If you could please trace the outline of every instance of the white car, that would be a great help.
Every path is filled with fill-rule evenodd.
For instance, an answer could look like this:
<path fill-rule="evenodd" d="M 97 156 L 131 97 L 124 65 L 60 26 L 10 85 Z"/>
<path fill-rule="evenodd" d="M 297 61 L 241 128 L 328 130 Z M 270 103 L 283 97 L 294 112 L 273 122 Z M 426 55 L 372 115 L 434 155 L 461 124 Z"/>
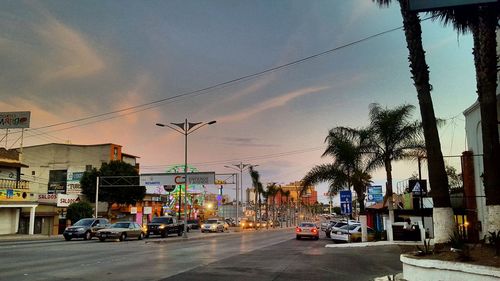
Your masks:
<path fill-rule="evenodd" d="M 349 225 L 346 225 L 340 228 L 336 231 L 332 231 L 330 235 L 332 240 L 334 241 L 343 242 L 361 242 L 361 225 L 359 224 L 353 224 Z M 369 227 L 367 228 L 368 240 L 369 241 L 374 241 L 375 239 L 375 231 Z"/>

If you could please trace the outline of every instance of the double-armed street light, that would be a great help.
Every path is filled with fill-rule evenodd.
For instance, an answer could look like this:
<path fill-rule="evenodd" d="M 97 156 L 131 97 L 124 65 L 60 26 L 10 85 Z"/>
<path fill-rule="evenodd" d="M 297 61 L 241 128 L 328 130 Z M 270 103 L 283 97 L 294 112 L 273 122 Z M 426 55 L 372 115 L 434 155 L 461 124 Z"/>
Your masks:
<path fill-rule="evenodd" d="M 226 165 L 223 167 L 235 170 L 240 172 L 240 180 L 238 181 L 239 185 L 240 193 L 240 199 L 243 203 L 243 180 L 242 173 L 246 168 L 259 166 L 258 165 L 244 164 L 241 162 L 238 164 Z M 236 224 L 239 225 L 239 211 L 238 190 L 238 183 L 236 186 Z"/>
<path fill-rule="evenodd" d="M 169 123 L 177 127 L 173 127 L 167 124 L 156 123 L 157 126 L 163 127 L 167 127 L 185 136 L 185 151 L 184 174 L 184 182 L 185 186 L 184 199 L 184 226 L 183 237 L 187 239 L 187 195 L 188 185 L 187 166 L 188 144 L 187 139 L 188 141 L 188 135 L 207 125 L 211 125 L 216 123 L 216 121 L 204 122 L 197 122 L 193 123 L 189 122 L 186 117 L 185 122 L 181 123 Z M 180 202 L 181 198 L 179 198 L 179 212 L 180 210 Z"/>

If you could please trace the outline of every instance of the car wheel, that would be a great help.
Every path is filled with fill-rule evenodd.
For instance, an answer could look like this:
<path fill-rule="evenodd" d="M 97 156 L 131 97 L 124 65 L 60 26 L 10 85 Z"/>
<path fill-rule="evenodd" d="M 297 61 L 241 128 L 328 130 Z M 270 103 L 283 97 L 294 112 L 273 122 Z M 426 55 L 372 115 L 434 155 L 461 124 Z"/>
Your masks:
<path fill-rule="evenodd" d="M 315 239 L 313 240 L 319 240 L 319 237 L 317 236 L 313 238 Z"/>
<path fill-rule="evenodd" d="M 145 238 L 149 238 L 149 233 L 146 233 L 145 236 Z"/>
<path fill-rule="evenodd" d="M 300 240 L 301 238 L 298 234 L 296 237 L 297 240 Z"/>
<path fill-rule="evenodd" d="M 165 231 L 161 232 L 161 237 L 163 238 L 168 237 L 168 231 Z"/>
<path fill-rule="evenodd" d="M 182 230 L 179 230 L 177 234 L 179 236 L 181 236 L 183 232 Z"/>
<path fill-rule="evenodd" d="M 99 238 L 100 242 L 103 242 L 107 239 L 104 238 Z"/>
<path fill-rule="evenodd" d="M 91 233 L 92 232 L 88 231 L 84 234 L 84 240 L 90 240 L 92 238 Z"/>
<path fill-rule="evenodd" d="M 126 238 L 126 233 L 122 233 L 119 238 L 119 241 L 124 241 Z"/>
<path fill-rule="evenodd" d="M 70 241 L 72 238 L 73 237 L 68 237 L 66 236 L 64 237 L 66 241 Z"/>
<path fill-rule="evenodd" d="M 205 231 L 203 230 L 201 230 L 201 233 L 205 233 Z"/>
<path fill-rule="evenodd" d="M 329 232 L 325 232 L 325 234 L 327 238 L 331 238 L 331 236 Z"/>
<path fill-rule="evenodd" d="M 138 237 L 138 240 L 142 240 L 144 238 L 144 234 L 141 232 Z"/>

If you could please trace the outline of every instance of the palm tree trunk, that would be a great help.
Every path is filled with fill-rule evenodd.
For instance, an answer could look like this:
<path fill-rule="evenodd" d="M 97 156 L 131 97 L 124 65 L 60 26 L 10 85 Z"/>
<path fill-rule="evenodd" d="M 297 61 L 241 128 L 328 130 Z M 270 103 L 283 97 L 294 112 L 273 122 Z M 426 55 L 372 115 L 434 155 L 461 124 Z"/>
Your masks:
<path fill-rule="evenodd" d="M 422 44 L 420 20 L 417 13 L 409 10 L 407 1 L 399 0 L 409 55 L 410 67 L 415 86 L 417 91 L 427 152 L 428 162 L 429 184 L 432 189 L 432 195 L 434 206 L 433 213 L 433 217 L 435 237 L 435 243 L 443 243 L 448 241 L 454 230 L 453 210 L 451 208 L 451 204 L 448 189 L 448 183 L 436 122 L 431 95 L 431 86 L 429 80 L 429 72 Z"/>
<path fill-rule="evenodd" d="M 385 159 L 385 163 L 386 177 L 387 180 L 386 185 L 386 197 L 385 201 L 388 201 L 389 219 L 391 223 L 395 223 L 394 209 L 393 194 L 393 190 L 392 169 L 392 164 L 390 159 Z"/>
<path fill-rule="evenodd" d="M 476 72 L 478 99 L 480 106 L 483 152 L 484 178 L 483 178 L 488 212 L 487 231 L 495 231 L 500 229 L 500 172 L 500 148 L 498 128 L 496 88 L 497 88 L 497 72 L 496 35 L 495 31 L 497 23 L 496 12 L 492 9 L 481 7 L 479 11 L 479 21 L 478 26 L 473 28 L 474 50 L 474 56 Z"/>

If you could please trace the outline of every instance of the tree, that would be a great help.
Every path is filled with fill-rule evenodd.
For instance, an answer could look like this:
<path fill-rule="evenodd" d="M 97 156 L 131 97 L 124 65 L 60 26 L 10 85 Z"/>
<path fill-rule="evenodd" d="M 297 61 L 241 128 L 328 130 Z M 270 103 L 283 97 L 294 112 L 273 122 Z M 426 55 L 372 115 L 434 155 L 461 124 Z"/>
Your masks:
<path fill-rule="evenodd" d="M 446 25 L 451 25 L 460 33 L 472 32 L 474 45 L 473 50 L 476 74 L 478 100 L 480 107 L 483 153 L 483 157 L 484 175 L 483 179 L 488 210 L 488 231 L 494 231 L 500 229 L 500 172 L 500 147 L 498 126 L 497 93 L 497 85 L 498 57 L 496 52 L 497 46 L 497 42 L 496 31 L 499 26 L 500 10 L 500 3 L 496 2 L 470 6 L 461 6 L 447 9 L 443 9 L 433 12 L 433 15 L 440 19 Z"/>
<path fill-rule="evenodd" d="M 371 148 L 370 144 L 369 131 L 364 129 L 355 129 L 344 127 L 337 127 L 330 130 L 325 142 L 329 143 L 322 157 L 331 156 L 335 161 L 331 164 L 318 165 L 314 167 L 306 174 L 302 180 L 301 192 L 305 192 L 309 186 L 321 182 L 329 182 L 329 192 L 334 193 L 347 188 L 353 188 L 356 193 L 361 212 L 364 213 L 364 200 L 367 186 L 371 184 L 370 168 L 375 166 L 370 164 L 371 162 L 369 154 Z"/>
<path fill-rule="evenodd" d="M 80 181 L 82 189 L 82 193 L 91 201 L 95 201 L 96 181 L 96 177 L 105 177 L 114 176 L 113 181 L 113 186 L 102 186 L 102 180 L 99 189 L 99 201 L 108 202 L 108 214 L 113 203 L 122 204 L 134 204 L 144 198 L 146 192 L 145 187 L 139 185 L 139 176 L 135 167 L 122 161 L 111 161 L 108 163 L 103 163 L 100 169 L 98 170 L 94 168 L 92 171 L 84 173 Z M 121 178 L 118 176 L 126 176 L 127 178 Z"/>
<path fill-rule="evenodd" d="M 453 212 L 448 192 L 448 186 L 444 163 L 433 106 L 431 94 L 432 87 L 429 78 L 429 72 L 422 43 L 420 19 L 417 12 L 408 10 L 408 2 L 404 0 L 397 0 L 400 5 L 400 9 L 403 20 L 403 27 L 409 55 L 410 69 L 418 97 L 428 159 L 428 166 L 429 182 L 434 194 L 433 198 L 434 204 L 433 215 L 434 219 L 435 243 L 443 243 L 448 241 L 454 230 L 454 225 Z M 382 7 L 387 6 L 393 1 L 390 0 L 371 0 Z"/>
<path fill-rule="evenodd" d="M 277 183 L 269 183 L 267 186 L 265 193 L 266 199 L 267 200 L 266 205 L 268 205 L 270 204 L 270 208 L 272 212 L 272 220 L 275 221 L 275 198 L 278 193 L 280 190 L 276 184 Z M 270 202 L 269 201 L 269 197 L 271 200 L 271 202 Z M 266 214 L 268 214 L 267 211 L 266 209 Z"/>
<path fill-rule="evenodd" d="M 261 196 L 260 196 L 264 191 L 262 183 L 260 181 L 260 174 L 255 170 L 253 166 L 250 166 L 249 172 L 252 180 L 252 184 L 255 192 L 255 203 L 256 207 L 255 214 L 255 221 L 257 221 L 258 217 L 258 213 L 260 213 L 261 205 Z"/>
<path fill-rule="evenodd" d="M 81 202 L 76 202 L 69 205 L 67 211 L 66 218 L 71 221 L 72 225 L 78 221 L 83 218 L 87 218 L 92 217 L 93 213 L 92 207 L 89 203 L 84 201 L 79 201 Z"/>
<path fill-rule="evenodd" d="M 370 142 L 373 147 L 373 161 L 370 163 L 376 167 L 384 167 L 386 172 L 386 194 L 383 202 L 389 201 L 388 208 L 391 222 L 394 222 L 394 215 L 392 198 L 393 194 L 392 161 L 408 159 L 413 159 L 413 155 L 412 151 L 419 149 L 424 145 L 420 141 L 421 126 L 419 122 L 409 120 L 415 107 L 411 105 L 402 105 L 391 109 L 383 108 L 377 104 L 370 104 Z"/>

